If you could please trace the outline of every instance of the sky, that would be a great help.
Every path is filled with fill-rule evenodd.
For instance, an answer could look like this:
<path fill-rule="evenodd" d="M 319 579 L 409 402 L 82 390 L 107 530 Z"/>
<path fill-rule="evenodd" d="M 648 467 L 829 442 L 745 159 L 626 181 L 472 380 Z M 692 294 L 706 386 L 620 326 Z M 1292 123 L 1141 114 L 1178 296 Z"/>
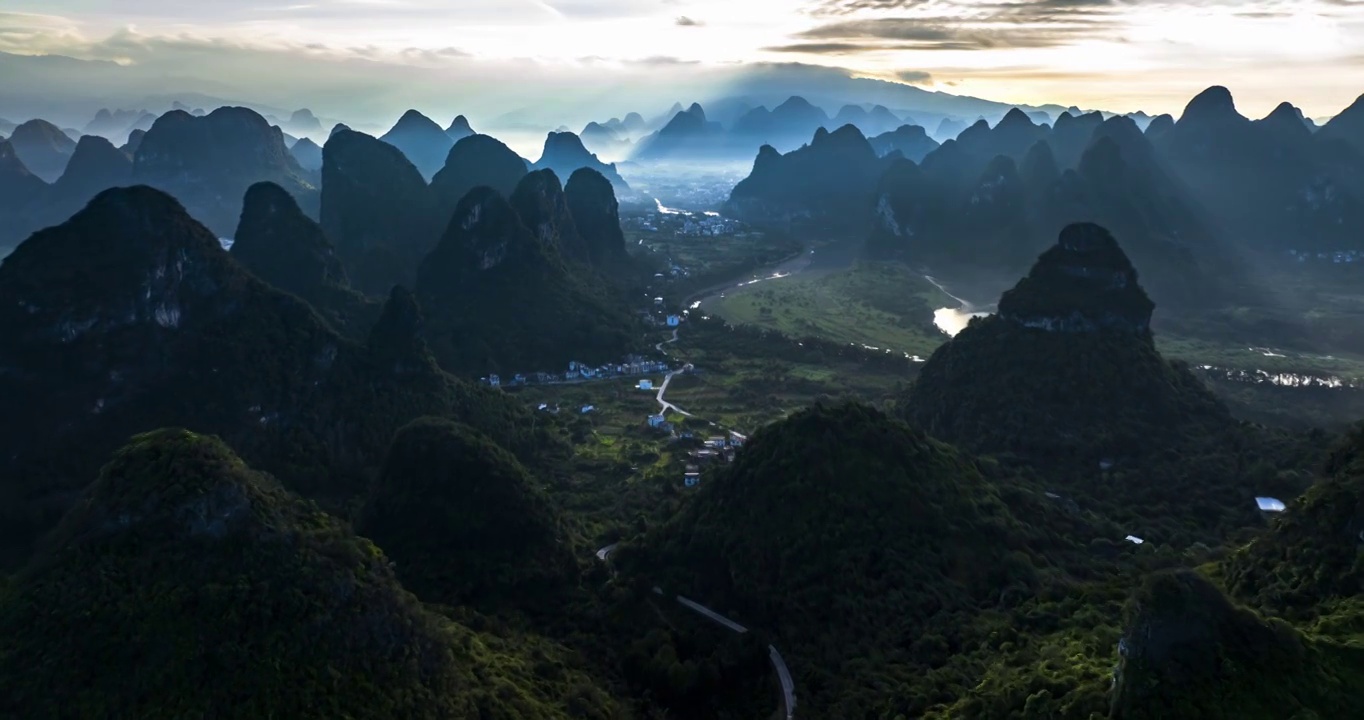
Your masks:
<path fill-rule="evenodd" d="M 279 101 L 292 94 L 330 109 L 363 92 L 399 104 L 392 95 L 454 88 L 501 101 L 503 110 L 533 97 L 550 101 L 609 97 L 618 103 L 703 91 L 705 83 L 765 63 L 802 63 L 846 68 L 856 75 L 908 83 L 929 89 L 1022 104 L 1052 103 L 1117 111 L 1179 112 L 1193 94 L 1215 83 L 1230 87 L 1243 114 L 1261 116 L 1286 99 L 1314 117 L 1333 115 L 1364 92 L 1364 0 L 790 0 L 4 0 L 0 7 L 0 52 L 107 60 L 180 83 L 201 82 L 206 92 L 256 86 Z M 423 98 L 405 98 L 401 103 L 415 107 Z"/>

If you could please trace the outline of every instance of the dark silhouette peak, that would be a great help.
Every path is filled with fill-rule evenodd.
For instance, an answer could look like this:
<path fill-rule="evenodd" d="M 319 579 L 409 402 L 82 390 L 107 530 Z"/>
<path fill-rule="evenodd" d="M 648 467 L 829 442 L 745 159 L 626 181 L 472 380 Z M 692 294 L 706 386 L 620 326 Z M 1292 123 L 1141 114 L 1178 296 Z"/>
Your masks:
<path fill-rule="evenodd" d="M 542 158 L 563 154 L 570 154 L 576 156 L 592 156 L 586 148 L 577 134 L 570 132 L 552 132 L 547 135 L 542 154 Z"/>
<path fill-rule="evenodd" d="M 270 284 L 321 306 L 321 291 L 328 286 L 343 287 L 348 285 L 345 271 L 320 226 L 304 214 L 293 196 L 274 182 L 261 182 L 251 186 L 245 194 L 242 213 L 230 253 L 258 277 Z"/>
<path fill-rule="evenodd" d="M 686 111 L 686 113 L 702 121 L 706 121 L 706 115 L 704 110 L 699 103 L 693 103 Z"/>
<path fill-rule="evenodd" d="M 39 231 L 0 265 L 0 295 L 4 288 L 23 294 L 42 311 L 31 321 L 56 322 L 58 317 L 84 317 L 89 328 L 112 329 L 134 325 L 172 329 L 179 327 L 191 296 L 202 297 L 213 293 L 224 278 L 226 258 L 216 237 L 193 219 L 176 198 L 145 185 L 104 190 L 62 225 Z M 52 313 L 52 319 L 44 320 L 41 313 Z"/>
<path fill-rule="evenodd" d="M 303 168 L 310 171 L 317 171 L 323 166 L 323 148 L 309 138 L 303 137 L 290 148 L 290 152 Z"/>
<path fill-rule="evenodd" d="M 1290 102 L 1284 101 L 1279 104 L 1265 119 L 1277 117 L 1275 116 L 1292 118 L 1301 121 L 1305 118 L 1302 111 Z"/>
<path fill-rule="evenodd" d="M 518 184 L 510 199 L 522 222 L 546 250 L 572 260 L 586 262 L 590 260 L 588 250 L 579 234 L 570 212 L 560 180 L 552 169 L 542 169 L 527 174 Z"/>
<path fill-rule="evenodd" d="M 821 127 L 816 133 L 815 138 L 816 143 L 820 141 L 822 132 L 825 142 L 836 146 L 860 148 L 864 146 L 869 147 L 866 137 L 858 127 L 852 124 L 846 124 L 830 133 Z"/>
<path fill-rule="evenodd" d="M 431 119 L 415 109 L 408 109 L 400 118 L 395 125 L 394 129 L 402 128 L 417 127 L 424 129 L 434 128 L 440 130 L 439 126 Z"/>
<path fill-rule="evenodd" d="M 1300 109 L 1288 102 L 1282 102 L 1271 113 L 1257 123 L 1284 137 L 1302 139 L 1311 135 L 1307 120 Z"/>
<path fill-rule="evenodd" d="M 338 123 L 333 127 L 329 133 L 329 138 L 334 136 L 341 132 L 346 131 L 351 131 L 351 128 L 343 123 Z"/>
<path fill-rule="evenodd" d="M 567 178 L 579 168 L 590 167 L 600 172 L 608 178 L 619 191 L 624 192 L 630 189 L 613 165 L 604 163 L 586 148 L 578 135 L 570 132 L 549 133 L 540 160 L 535 164 L 535 169 L 551 169 L 562 178 Z"/>
<path fill-rule="evenodd" d="M 13 145 L 7 140 L 0 140 L 0 178 L 8 178 L 20 176 L 33 177 L 31 173 L 14 151 Z"/>
<path fill-rule="evenodd" d="M 1147 335 L 1154 306 L 1138 283 L 1137 272 L 1116 240 L 1104 227 L 1091 223 L 1077 223 L 1066 226 L 1061 232 L 1057 244 L 1040 256 L 1028 276 L 1001 297 L 999 304 L 999 317 L 1023 326 L 1055 332 L 1091 332 L 1101 330 L 1115 330 Z"/>
<path fill-rule="evenodd" d="M 126 144 L 119 149 L 131 158 L 135 157 L 137 152 L 146 136 L 147 131 L 139 129 L 133 131 L 129 134 Z"/>
<path fill-rule="evenodd" d="M 423 338 L 423 314 L 416 295 L 401 284 L 392 288 L 379 319 L 371 330 L 368 340 L 368 347 L 376 356 L 397 359 L 423 358 L 429 356 L 429 350 Z"/>
<path fill-rule="evenodd" d="M 131 179 L 133 164 L 131 158 L 102 136 L 88 135 L 82 137 L 56 186 L 62 194 L 75 201 L 82 202 L 101 190 L 110 187 L 127 184 Z"/>
<path fill-rule="evenodd" d="M 39 119 L 32 119 L 17 126 L 13 131 L 10 138 L 11 142 L 46 142 L 58 147 L 67 147 L 73 150 L 76 142 L 57 126 L 45 120 Z"/>
<path fill-rule="evenodd" d="M 252 185 L 246 192 L 243 203 L 243 214 L 264 217 L 269 217 L 281 214 L 302 214 L 296 200 L 290 194 L 277 184 L 270 182 L 262 182 Z"/>
<path fill-rule="evenodd" d="M 1015 125 L 1023 125 L 1032 126 L 1035 124 L 1026 112 L 1016 107 L 1009 110 L 1000 121 L 997 127 L 1005 127 Z"/>
<path fill-rule="evenodd" d="M 1195 96 L 1187 105 L 1179 121 L 1217 121 L 1240 116 L 1237 112 L 1232 94 L 1227 88 L 1220 86 L 1213 86 Z"/>
<path fill-rule="evenodd" d="M 443 222 L 433 213 L 431 193 L 421 173 L 400 149 L 369 135 L 343 129 L 329 139 L 323 149 L 322 175 L 321 222 L 327 237 L 332 241 L 350 269 L 351 279 L 357 288 L 372 295 L 387 292 L 395 284 L 412 281 L 412 270 L 429 249 Z"/>
<path fill-rule="evenodd" d="M 586 245 L 590 261 L 597 266 L 610 262 L 618 262 L 626 259 L 625 239 L 620 223 L 618 200 L 611 182 L 601 173 L 591 168 L 580 168 L 571 175 L 564 188 L 565 197 L 572 217 L 579 234 Z"/>
<path fill-rule="evenodd" d="M 55 125 L 44 120 L 36 119 L 21 124 L 14 129 L 9 139 L 14 151 L 33 174 L 49 182 L 54 182 L 61 176 L 71 155 L 75 150 L 76 142 Z"/>
<path fill-rule="evenodd" d="M 1173 117 L 1169 114 L 1162 114 L 1153 118 L 1146 130 L 1146 136 L 1154 138 L 1168 131 L 1174 127 L 1175 121 Z"/>
<path fill-rule="evenodd" d="M 1050 144 L 1044 140 L 1038 140 L 1029 149 L 1024 158 L 1020 171 L 1022 176 L 1037 189 L 1042 189 L 1059 179 L 1060 171 Z"/>
<path fill-rule="evenodd" d="M 792 96 L 775 108 L 774 112 L 817 109 L 809 101 L 800 96 Z"/>
<path fill-rule="evenodd" d="M 523 159 L 502 142 L 488 135 L 475 134 L 462 138 L 451 147 L 446 157 L 444 167 L 434 176 L 431 186 L 442 218 L 449 218 L 455 208 L 469 191 L 480 186 L 490 187 L 508 197 L 528 171 Z"/>
<path fill-rule="evenodd" d="M 819 144 L 829 137 L 830 134 L 827 128 L 821 127 L 815 131 L 811 145 Z"/>
<path fill-rule="evenodd" d="M 310 124 L 319 122 L 311 110 L 305 108 L 295 111 L 291 116 L 291 124 Z"/>
<path fill-rule="evenodd" d="M 379 139 L 396 147 L 420 170 L 424 178 L 430 180 L 442 167 L 455 140 L 433 121 L 415 110 L 409 110 L 388 133 Z"/>
<path fill-rule="evenodd" d="M 472 135 L 476 134 L 467 118 L 463 115 L 459 115 L 452 121 L 451 125 L 447 128 L 446 133 L 455 140 L 459 140 Z"/>

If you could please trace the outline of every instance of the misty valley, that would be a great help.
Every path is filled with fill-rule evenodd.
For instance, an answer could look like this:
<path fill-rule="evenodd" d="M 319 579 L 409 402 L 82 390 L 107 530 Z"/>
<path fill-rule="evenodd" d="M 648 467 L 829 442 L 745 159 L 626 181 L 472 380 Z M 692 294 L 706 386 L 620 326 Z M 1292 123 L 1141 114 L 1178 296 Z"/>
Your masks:
<path fill-rule="evenodd" d="M 844 76 L 799 94 L 736 91 L 530 133 L 526 123 L 461 114 L 448 123 L 413 109 L 383 123 L 189 93 L 100 108 L 1 100 L 0 189 L 0 718 L 858 719 L 1289 720 L 1364 718 L 1364 97 L 1316 121 L 1289 103 L 1253 119 L 1221 85 L 1197 93 L 1177 115 L 1017 105 Z"/>

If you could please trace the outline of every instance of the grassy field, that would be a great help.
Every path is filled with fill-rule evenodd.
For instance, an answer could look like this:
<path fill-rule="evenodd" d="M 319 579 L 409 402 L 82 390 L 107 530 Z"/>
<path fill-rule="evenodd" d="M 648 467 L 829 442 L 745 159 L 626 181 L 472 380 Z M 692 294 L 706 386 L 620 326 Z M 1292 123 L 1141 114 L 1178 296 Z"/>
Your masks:
<path fill-rule="evenodd" d="M 705 309 L 732 323 L 756 325 L 794 337 L 818 337 L 832 341 L 926 357 L 947 338 L 933 326 L 933 313 L 936 308 L 956 305 L 953 300 L 907 267 L 893 263 L 864 263 L 847 270 L 821 274 L 805 274 L 761 283 L 749 289 L 732 292 Z"/>

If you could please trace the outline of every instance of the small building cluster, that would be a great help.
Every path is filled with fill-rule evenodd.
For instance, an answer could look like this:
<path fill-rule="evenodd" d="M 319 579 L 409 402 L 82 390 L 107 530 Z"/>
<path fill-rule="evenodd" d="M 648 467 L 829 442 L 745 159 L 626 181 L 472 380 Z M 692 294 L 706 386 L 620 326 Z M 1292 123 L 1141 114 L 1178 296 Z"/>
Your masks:
<path fill-rule="evenodd" d="M 630 356 L 622 363 L 591 366 L 585 363 L 570 362 L 566 371 L 562 373 L 537 372 L 527 375 L 519 373 L 508 379 L 494 373 L 479 380 L 490 387 L 514 387 L 541 384 L 557 384 L 643 375 L 653 373 L 666 372 L 670 369 L 665 361 L 644 358 L 640 356 Z"/>

